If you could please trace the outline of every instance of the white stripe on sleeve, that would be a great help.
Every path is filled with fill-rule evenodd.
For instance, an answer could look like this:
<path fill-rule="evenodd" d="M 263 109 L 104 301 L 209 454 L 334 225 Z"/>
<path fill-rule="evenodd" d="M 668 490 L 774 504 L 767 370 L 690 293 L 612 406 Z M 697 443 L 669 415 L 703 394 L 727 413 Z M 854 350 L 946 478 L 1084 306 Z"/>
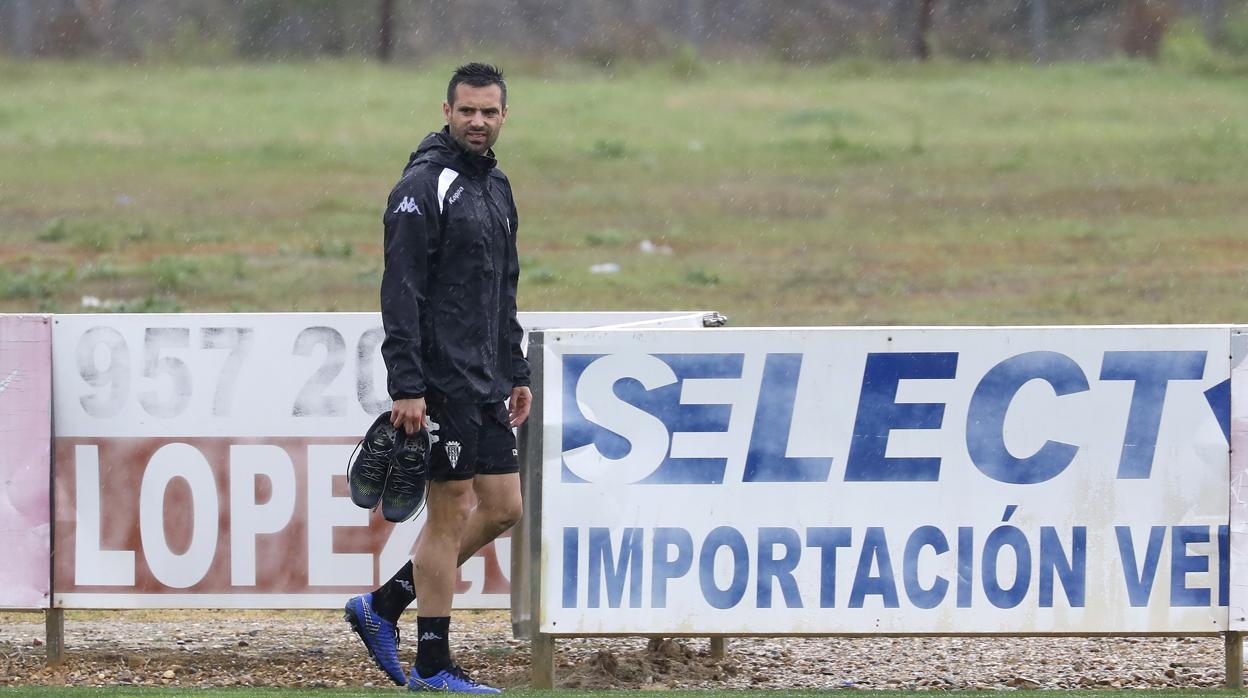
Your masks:
<path fill-rule="evenodd" d="M 449 168 L 444 168 L 439 177 L 438 183 L 437 198 L 440 214 L 443 210 L 444 206 L 444 200 L 451 185 L 459 175 L 459 173 Z"/>

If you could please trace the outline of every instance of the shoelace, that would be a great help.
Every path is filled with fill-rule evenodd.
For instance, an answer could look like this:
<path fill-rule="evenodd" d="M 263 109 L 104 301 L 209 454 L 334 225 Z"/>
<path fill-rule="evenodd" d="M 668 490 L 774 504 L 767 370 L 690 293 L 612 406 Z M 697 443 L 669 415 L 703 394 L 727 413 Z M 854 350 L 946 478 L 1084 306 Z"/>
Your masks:
<path fill-rule="evenodd" d="M 359 464 L 361 474 L 366 478 L 380 481 L 384 479 L 389 465 L 389 453 L 381 453 L 372 449 L 371 445 L 362 440 L 356 447 L 356 452 L 363 451 Z M 354 452 L 350 462 L 354 462 Z"/>
<path fill-rule="evenodd" d="M 395 471 L 395 476 L 391 477 L 388 483 L 388 489 L 403 495 L 411 495 L 417 493 L 419 478 L 414 477 L 415 473 L 406 472 L 400 469 Z"/>

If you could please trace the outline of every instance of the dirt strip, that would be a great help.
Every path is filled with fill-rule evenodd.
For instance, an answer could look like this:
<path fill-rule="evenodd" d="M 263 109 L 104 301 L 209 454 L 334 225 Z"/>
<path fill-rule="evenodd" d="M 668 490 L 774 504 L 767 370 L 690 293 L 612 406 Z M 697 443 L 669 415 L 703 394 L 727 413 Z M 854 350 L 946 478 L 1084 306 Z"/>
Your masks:
<path fill-rule="evenodd" d="M 1224 683 L 1224 650 L 1221 638 L 746 638 L 729 640 L 726 658 L 712 658 L 707 639 L 570 639 L 557 642 L 557 684 L 567 688 L 664 690 L 670 688 L 840 688 L 844 689 L 1173 688 L 1216 687 Z M 66 615 L 65 636 L 67 660 L 55 670 L 45 667 L 43 615 L 0 612 L 0 685 L 82 685 L 365 687 L 391 687 L 338 613 L 322 611 L 178 611 L 75 612 Z M 478 680 L 505 688 L 528 685 L 529 643 L 513 639 L 505 610 L 456 613 L 451 642 L 458 661 Z M 400 645 L 403 662 L 412 660 L 414 639 Z M 401 629 L 414 633 L 414 622 L 405 621 Z"/>

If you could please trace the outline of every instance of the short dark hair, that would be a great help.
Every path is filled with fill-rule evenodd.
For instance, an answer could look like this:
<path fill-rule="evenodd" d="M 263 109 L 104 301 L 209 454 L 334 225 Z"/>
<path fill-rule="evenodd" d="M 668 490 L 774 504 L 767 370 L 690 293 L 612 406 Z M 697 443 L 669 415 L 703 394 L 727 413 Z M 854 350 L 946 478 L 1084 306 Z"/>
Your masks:
<path fill-rule="evenodd" d="M 493 65 L 473 62 L 463 65 L 456 69 L 449 83 L 447 91 L 447 104 L 454 104 L 456 88 L 459 84 L 466 84 L 473 87 L 486 87 L 490 85 L 499 85 L 502 95 L 502 106 L 506 108 L 507 98 L 507 89 L 502 70 Z"/>

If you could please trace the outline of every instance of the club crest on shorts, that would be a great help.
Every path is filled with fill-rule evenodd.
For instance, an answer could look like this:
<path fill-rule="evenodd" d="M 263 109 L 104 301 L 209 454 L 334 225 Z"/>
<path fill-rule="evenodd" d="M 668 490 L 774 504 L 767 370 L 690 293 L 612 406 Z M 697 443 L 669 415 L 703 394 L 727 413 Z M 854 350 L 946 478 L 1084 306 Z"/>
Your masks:
<path fill-rule="evenodd" d="M 448 441 L 445 446 L 446 451 L 451 468 L 456 469 L 458 460 L 462 449 L 461 444 L 457 441 Z"/>

